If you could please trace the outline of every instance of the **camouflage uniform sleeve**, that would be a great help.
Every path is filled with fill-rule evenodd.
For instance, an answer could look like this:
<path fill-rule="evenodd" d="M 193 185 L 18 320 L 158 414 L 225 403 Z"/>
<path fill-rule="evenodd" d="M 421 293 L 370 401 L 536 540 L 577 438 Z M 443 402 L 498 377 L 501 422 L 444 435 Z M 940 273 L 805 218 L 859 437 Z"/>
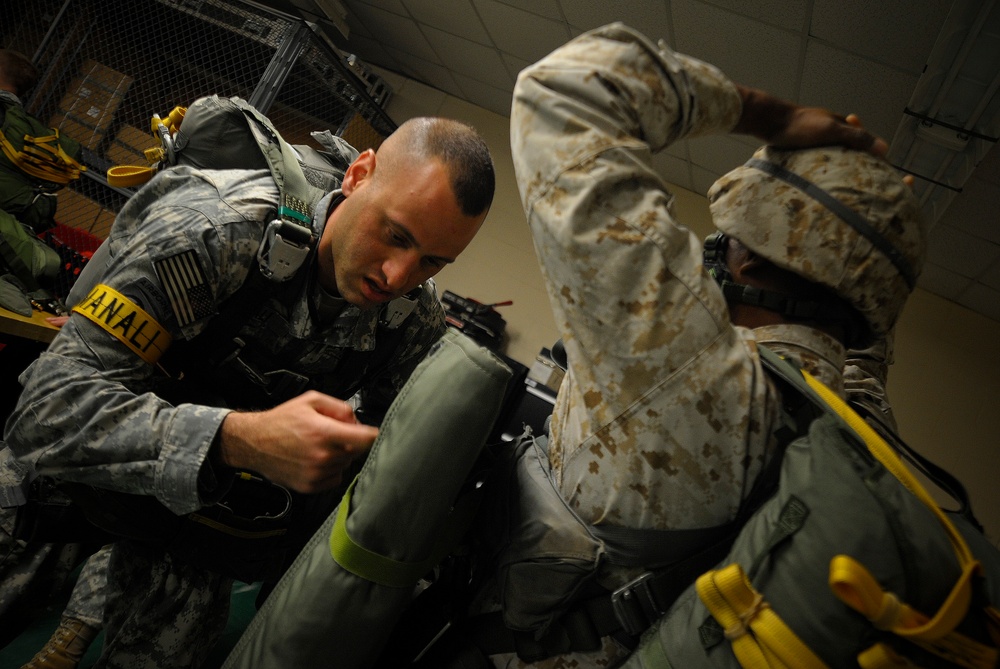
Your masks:
<path fill-rule="evenodd" d="M 360 391 L 366 422 L 379 423 L 390 405 L 415 368 L 445 331 L 444 313 L 433 280 L 428 280 L 425 284 L 417 306 L 404 323 L 405 330 L 395 352 L 381 370 L 365 381 Z"/>
<path fill-rule="evenodd" d="M 28 368 L 21 380 L 24 390 L 6 428 L 5 440 L 17 457 L 41 474 L 119 491 L 153 496 L 177 514 L 189 513 L 203 505 L 199 495 L 199 477 L 211 471 L 203 464 L 227 410 L 191 404 L 172 405 L 154 394 L 164 375 L 156 366 L 143 360 L 120 340 L 79 313 L 74 313 L 46 352 Z M 275 201 L 264 180 L 250 181 L 251 171 L 233 177 L 181 169 L 160 174 L 128 202 L 118 217 L 109 240 L 110 258 L 97 282 L 116 290 L 147 313 L 175 339 L 194 337 L 217 311 L 216 305 L 234 292 L 242 282 L 261 236 L 263 211 Z M 159 263 L 182 254 L 192 254 L 203 276 L 203 286 L 189 313 L 180 315 L 167 297 L 158 271 Z"/>
<path fill-rule="evenodd" d="M 586 520 L 638 527 L 694 527 L 723 521 L 734 512 L 765 438 L 760 432 L 762 387 L 752 353 L 730 323 L 722 294 L 702 266 L 702 242 L 674 219 L 668 187 L 651 165 L 651 155 L 683 137 L 731 131 L 742 112 L 737 87 L 715 68 L 657 45 L 619 23 L 580 36 L 519 74 L 511 115 L 511 146 L 518 186 L 569 363 L 553 417 L 549 454 L 555 477 L 565 498 Z"/>

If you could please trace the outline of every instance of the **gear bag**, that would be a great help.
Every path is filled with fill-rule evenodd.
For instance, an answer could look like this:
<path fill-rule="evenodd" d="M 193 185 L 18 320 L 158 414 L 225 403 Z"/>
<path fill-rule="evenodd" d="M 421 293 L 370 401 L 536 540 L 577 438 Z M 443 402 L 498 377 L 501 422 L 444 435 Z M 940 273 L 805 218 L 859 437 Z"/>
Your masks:
<path fill-rule="evenodd" d="M 66 184 L 78 178 L 85 169 L 79 162 L 80 146 L 78 142 L 42 124 L 17 104 L 3 104 L 3 123 L 0 131 L 0 209 L 11 213 L 37 233 L 51 227 L 56 207 L 55 193 Z"/>
<path fill-rule="evenodd" d="M 969 512 L 945 514 L 929 497 L 891 448 L 832 392 L 761 346 L 763 368 L 781 385 L 785 414 L 777 436 L 784 449 L 762 472 L 734 522 L 712 528 L 676 532 L 588 526 L 568 508 L 551 480 L 543 439 L 523 439 L 489 481 L 487 513 L 473 524 L 493 540 L 480 541 L 477 554 L 494 580 L 501 611 L 467 618 L 460 613 L 445 622 L 446 634 L 427 651 L 428 638 L 413 640 L 403 628 L 408 620 L 430 617 L 424 610 L 396 627 L 401 643 L 422 650 L 421 662 L 397 655 L 381 666 L 454 667 L 480 666 L 467 658 L 514 651 L 527 663 L 570 652 L 598 650 L 603 636 L 612 635 L 630 647 L 640 644 L 624 666 L 645 669 L 677 667 L 833 667 L 954 666 L 984 668 L 997 666 L 1000 637 L 1000 552 L 986 540 Z M 600 565 L 645 566 L 645 573 L 612 593 L 595 583 Z M 953 478 L 947 488 L 967 508 L 965 493 Z M 915 664 L 891 664 L 904 657 Z"/>
<path fill-rule="evenodd" d="M 1000 641 L 1000 554 L 964 517 L 943 512 L 884 440 L 825 386 L 762 348 L 762 360 L 792 390 L 810 399 L 822 412 L 805 433 L 788 446 L 783 457 L 777 493 L 761 506 L 739 533 L 729 554 L 714 568 L 701 575 L 644 637 L 625 667 L 801 667 L 807 669 L 848 666 L 876 669 L 892 667 L 963 667 L 985 669 L 997 666 Z"/>

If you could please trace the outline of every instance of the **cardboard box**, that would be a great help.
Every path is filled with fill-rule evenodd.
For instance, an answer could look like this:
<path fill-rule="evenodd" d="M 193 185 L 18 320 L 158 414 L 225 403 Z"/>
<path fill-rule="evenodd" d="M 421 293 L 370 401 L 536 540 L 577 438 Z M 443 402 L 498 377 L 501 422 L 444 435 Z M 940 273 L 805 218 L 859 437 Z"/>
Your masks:
<path fill-rule="evenodd" d="M 124 97 L 133 82 L 133 78 L 117 71 L 92 59 L 86 59 L 83 64 L 80 71 L 82 77 L 104 87 L 120 97 Z"/>
<path fill-rule="evenodd" d="M 145 133 L 134 126 L 124 125 L 118 132 L 105 153 L 106 157 L 115 165 L 137 165 L 146 166 L 150 164 L 145 155 L 145 149 L 158 147 L 160 142 L 149 133 Z"/>
<path fill-rule="evenodd" d="M 57 129 L 63 134 L 72 138 L 88 149 L 96 150 L 105 138 L 105 131 L 96 127 L 82 118 L 60 111 L 49 119 L 49 125 Z"/>
<path fill-rule="evenodd" d="M 149 164 L 144 155 L 136 152 L 130 148 L 121 144 L 116 140 L 109 145 L 105 152 L 105 157 L 114 165 L 129 165 L 148 166 Z"/>
<path fill-rule="evenodd" d="M 102 240 L 106 239 L 110 233 L 111 229 L 116 217 L 115 213 L 107 209 L 101 208 L 93 225 L 90 231 L 91 234 Z"/>
<path fill-rule="evenodd" d="M 112 127 L 115 114 L 122 103 L 134 79 L 88 58 L 84 63 L 79 73 L 70 83 L 65 94 L 60 102 L 59 127 L 72 137 L 91 149 L 96 149 Z"/>
<path fill-rule="evenodd" d="M 340 135 L 344 139 L 359 151 L 362 152 L 370 148 L 377 149 L 385 138 L 377 131 L 359 114 L 355 113 L 346 123 Z"/>
<path fill-rule="evenodd" d="M 150 132 L 146 132 L 136 127 L 129 125 L 123 125 L 116 134 L 115 139 L 133 151 L 142 154 L 145 149 L 159 146 L 161 142 Z"/>
<path fill-rule="evenodd" d="M 93 226 L 102 208 L 98 203 L 69 188 L 64 188 L 57 193 L 57 208 L 55 216 L 56 221 L 68 227 L 89 231 Z"/>
<path fill-rule="evenodd" d="M 84 231 L 101 240 L 106 239 L 115 219 L 115 213 L 102 207 L 99 203 L 69 188 L 64 188 L 57 193 L 57 209 L 55 217 L 56 221 L 66 227 Z"/>

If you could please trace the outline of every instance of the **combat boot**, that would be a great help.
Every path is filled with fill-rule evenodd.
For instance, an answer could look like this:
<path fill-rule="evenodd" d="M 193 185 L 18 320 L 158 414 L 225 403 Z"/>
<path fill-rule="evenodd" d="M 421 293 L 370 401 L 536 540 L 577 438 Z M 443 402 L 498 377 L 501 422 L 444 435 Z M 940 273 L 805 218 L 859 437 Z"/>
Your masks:
<path fill-rule="evenodd" d="M 99 630 L 79 620 L 72 618 L 62 618 L 58 627 L 44 647 L 25 665 L 20 669 L 76 669 L 83 656 Z"/>

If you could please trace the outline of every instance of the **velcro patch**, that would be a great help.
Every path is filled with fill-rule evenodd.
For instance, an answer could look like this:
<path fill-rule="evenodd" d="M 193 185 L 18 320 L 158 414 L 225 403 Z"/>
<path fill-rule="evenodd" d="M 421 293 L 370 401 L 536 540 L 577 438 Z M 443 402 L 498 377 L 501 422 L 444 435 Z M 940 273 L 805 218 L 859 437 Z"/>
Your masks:
<path fill-rule="evenodd" d="M 128 298 L 104 284 L 97 284 L 83 301 L 71 310 L 81 314 L 119 340 L 146 362 L 154 365 L 170 345 L 171 335 L 150 315 Z"/>
<path fill-rule="evenodd" d="M 213 302 L 211 293 L 195 252 L 189 250 L 155 262 L 154 267 L 166 295 L 179 325 L 182 327 L 213 314 Z"/>

